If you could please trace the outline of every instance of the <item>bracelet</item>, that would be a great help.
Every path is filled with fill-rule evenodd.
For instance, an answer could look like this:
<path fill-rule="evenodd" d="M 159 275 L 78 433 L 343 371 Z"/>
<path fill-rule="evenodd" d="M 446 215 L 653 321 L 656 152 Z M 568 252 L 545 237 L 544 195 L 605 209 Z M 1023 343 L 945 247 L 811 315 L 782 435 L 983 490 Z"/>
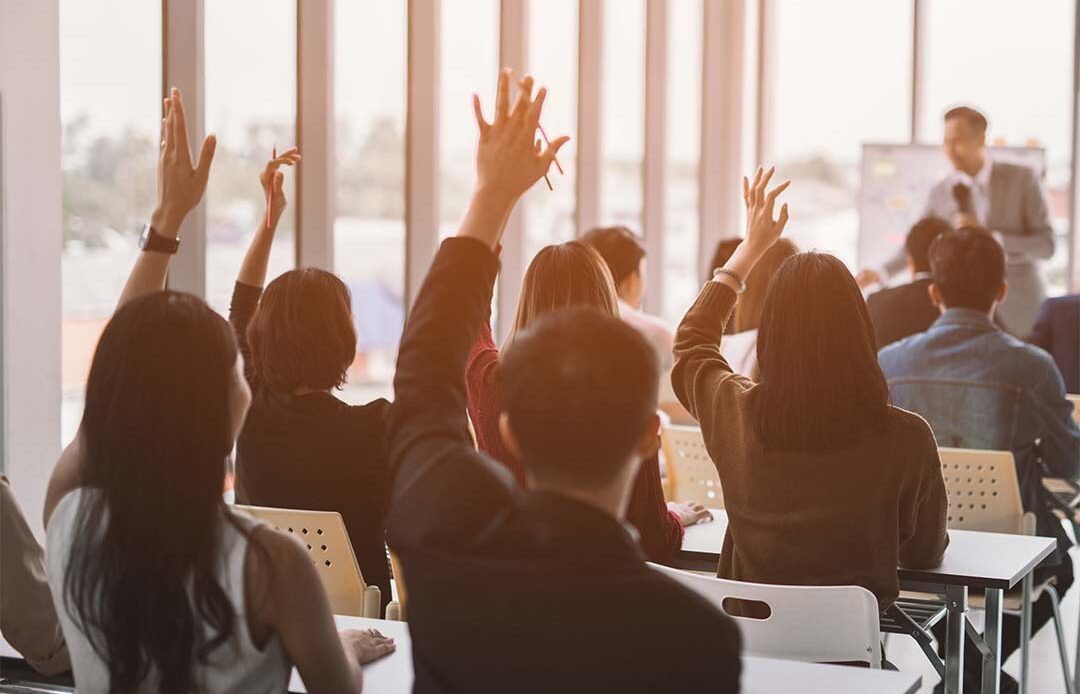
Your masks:
<path fill-rule="evenodd" d="M 735 290 L 736 294 L 741 294 L 747 289 L 746 284 L 742 277 L 741 277 L 735 272 L 726 268 L 722 267 L 720 268 L 716 268 L 713 273 L 713 281 L 717 281 L 720 275 L 724 275 L 732 279 L 736 285 Z"/>

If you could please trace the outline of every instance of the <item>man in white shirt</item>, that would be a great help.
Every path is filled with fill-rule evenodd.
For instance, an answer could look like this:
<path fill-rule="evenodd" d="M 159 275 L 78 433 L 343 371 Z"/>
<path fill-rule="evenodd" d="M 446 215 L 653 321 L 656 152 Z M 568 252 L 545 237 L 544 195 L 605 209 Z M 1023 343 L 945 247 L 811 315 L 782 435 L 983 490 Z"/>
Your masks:
<path fill-rule="evenodd" d="M 950 109 L 945 115 L 944 149 L 955 170 L 931 189 L 922 217 L 934 216 L 952 221 L 954 228 L 984 227 L 991 231 L 1006 252 L 1009 293 L 1005 301 L 998 309 L 998 318 L 1011 333 L 1023 336 L 1030 331 L 1045 294 L 1040 261 L 1051 258 L 1054 250 L 1054 239 L 1046 196 L 1037 173 L 1027 167 L 991 160 L 986 148 L 987 118 L 973 108 L 963 106 Z M 865 269 L 857 276 L 861 287 L 883 282 L 904 268 L 906 261 L 902 248 L 899 253 L 888 260 L 880 271 Z"/>

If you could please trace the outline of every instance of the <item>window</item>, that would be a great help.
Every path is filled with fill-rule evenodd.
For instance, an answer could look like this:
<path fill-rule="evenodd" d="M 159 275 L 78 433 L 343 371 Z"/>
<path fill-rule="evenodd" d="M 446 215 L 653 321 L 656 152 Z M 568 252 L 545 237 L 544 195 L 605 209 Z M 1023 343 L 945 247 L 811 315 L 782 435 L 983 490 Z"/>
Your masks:
<path fill-rule="evenodd" d="M 527 204 L 526 243 L 526 262 L 530 261 L 540 249 L 549 244 L 566 242 L 575 236 L 576 186 L 576 128 L 578 49 L 578 0 L 546 0 L 530 3 L 528 50 L 528 70 L 536 79 L 537 88 L 544 85 L 548 90 L 541 122 L 549 136 L 553 138 L 563 134 L 571 135 L 571 139 L 560 151 L 558 158 L 564 174 L 560 174 L 553 165 L 548 176 L 554 189 L 550 192 L 542 181 L 529 194 L 531 204 Z"/>
<path fill-rule="evenodd" d="M 641 215 L 643 199 L 644 114 L 645 0 L 605 0 L 603 17 L 602 146 L 600 218 L 601 225 L 624 225 L 641 235 Z"/>
<path fill-rule="evenodd" d="M 858 227 L 857 198 L 860 176 L 861 148 L 864 142 L 907 142 L 910 137 L 912 0 L 821 0 L 811 3 L 794 0 L 776 0 L 775 11 L 767 18 L 777 24 L 770 30 L 768 59 L 775 67 L 771 85 L 771 112 L 767 114 L 765 155 L 777 166 L 776 180 L 792 179 L 792 187 L 785 195 L 792 213 L 787 233 L 803 250 L 817 249 L 835 254 L 852 268 L 855 264 Z"/>
<path fill-rule="evenodd" d="M 1072 79 L 1075 0 L 1044 0 L 1036 11 L 1022 3 L 999 0 L 952 0 L 931 3 L 927 25 L 926 104 L 920 116 L 923 138 L 929 143 L 940 143 L 944 128 L 941 116 L 951 105 L 971 104 L 986 114 L 990 122 L 988 141 L 992 144 L 1045 146 L 1047 166 L 1046 183 L 1053 223 L 1059 235 L 1055 256 L 1045 267 L 1052 294 L 1066 291 L 1067 234 L 1069 211 L 1070 162 L 1072 135 Z"/>
<path fill-rule="evenodd" d="M 455 234 L 469 201 L 475 181 L 475 158 L 478 133 L 472 103 L 472 94 L 479 94 L 485 117 L 489 120 L 493 117 L 499 62 L 499 0 L 443 0 L 441 10 L 441 88 L 440 111 L 440 239 Z"/>
<path fill-rule="evenodd" d="M 265 203 L 257 177 L 276 146 L 279 152 L 296 144 L 296 0 L 207 0 L 205 4 L 205 54 L 206 133 L 216 133 L 218 144 L 206 196 L 207 214 L 207 300 L 213 308 L 226 315 L 234 281 L 251 237 L 263 219 Z M 266 281 L 295 266 L 295 171 L 286 170 L 285 192 L 290 204 L 279 223 Z"/>
<path fill-rule="evenodd" d="M 704 9 L 703 0 L 672 0 L 668 3 L 667 128 L 667 144 L 665 222 L 663 233 L 664 252 L 662 316 L 670 323 L 677 324 L 682 318 L 700 287 L 698 264 L 699 210 L 698 202 L 701 119 L 702 69 L 702 26 Z"/>
<path fill-rule="evenodd" d="M 81 419 L 87 375 L 97 341 L 113 310 L 135 258 L 139 234 L 156 201 L 156 168 L 161 114 L 161 3 L 128 0 L 88 3 L 78 0 L 62 0 L 60 7 L 60 43 L 63 204 L 62 305 L 62 443 L 72 440 Z"/>
<path fill-rule="evenodd" d="M 405 119 L 407 72 L 407 1 L 386 0 L 376 3 L 357 3 L 350 0 L 337 0 L 335 12 L 336 40 L 335 86 L 337 173 L 337 216 L 334 229 L 335 270 L 350 288 L 358 340 L 357 354 L 341 397 L 356 404 L 390 396 L 398 343 L 404 322 L 405 230 L 404 215 Z"/>

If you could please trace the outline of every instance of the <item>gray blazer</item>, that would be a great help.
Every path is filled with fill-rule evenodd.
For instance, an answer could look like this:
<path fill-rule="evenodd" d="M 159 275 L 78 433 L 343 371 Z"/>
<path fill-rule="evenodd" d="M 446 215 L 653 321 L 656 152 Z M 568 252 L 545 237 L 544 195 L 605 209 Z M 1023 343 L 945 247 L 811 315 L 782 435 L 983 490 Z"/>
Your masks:
<path fill-rule="evenodd" d="M 1037 173 L 1028 167 L 995 161 L 990 176 L 989 209 L 985 226 L 1001 235 L 1007 260 L 1007 275 L 1009 290 L 1006 299 L 999 308 L 998 317 L 1008 330 L 1017 335 L 1026 335 L 1031 329 L 1040 306 L 1046 295 L 1039 260 L 1049 259 L 1054 253 L 1054 238 L 1046 196 Z M 950 221 L 960 211 L 953 197 L 951 176 L 939 181 L 931 190 L 922 216 L 937 216 Z M 889 275 L 897 274 L 906 266 L 905 250 L 901 249 L 884 266 Z"/>

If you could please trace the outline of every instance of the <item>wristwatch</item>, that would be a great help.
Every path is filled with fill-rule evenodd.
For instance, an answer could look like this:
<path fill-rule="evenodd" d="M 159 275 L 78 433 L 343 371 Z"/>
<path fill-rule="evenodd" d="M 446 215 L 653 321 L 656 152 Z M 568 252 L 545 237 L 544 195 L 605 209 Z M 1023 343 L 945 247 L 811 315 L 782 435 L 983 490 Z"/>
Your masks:
<path fill-rule="evenodd" d="M 149 223 L 144 225 L 139 242 L 140 249 L 144 251 L 150 251 L 171 254 L 176 254 L 179 247 L 179 239 L 166 237 L 158 234 Z"/>

